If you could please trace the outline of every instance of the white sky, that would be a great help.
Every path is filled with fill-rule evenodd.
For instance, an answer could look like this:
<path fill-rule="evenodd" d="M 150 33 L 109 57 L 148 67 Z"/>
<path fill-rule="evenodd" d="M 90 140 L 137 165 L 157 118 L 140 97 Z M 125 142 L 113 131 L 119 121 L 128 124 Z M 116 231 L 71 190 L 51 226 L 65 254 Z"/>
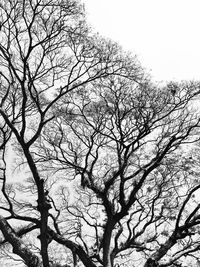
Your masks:
<path fill-rule="evenodd" d="M 93 28 L 102 35 L 108 37 L 118 42 L 127 50 L 131 51 L 138 56 L 138 58 L 142 64 L 152 75 L 154 79 L 158 81 L 163 80 L 184 80 L 193 79 L 200 80 L 200 0 L 110 0 L 82 0 L 85 5 L 88 21 Z"/>

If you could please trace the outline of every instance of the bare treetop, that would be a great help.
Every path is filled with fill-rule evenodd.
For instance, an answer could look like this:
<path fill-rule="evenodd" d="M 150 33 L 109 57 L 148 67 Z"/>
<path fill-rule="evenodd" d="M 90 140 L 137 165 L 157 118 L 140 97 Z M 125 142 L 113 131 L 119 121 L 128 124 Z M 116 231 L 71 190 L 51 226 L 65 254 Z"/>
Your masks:
<path fill-rule="evenodd" d="M 83 7 L 79 1 L 63 1 L 59 0 L 39 1 L 2 1 L 0 5 L 0 146 L 1 153 L 0 172 L 1 191 L 0 206 L 1 253 L 3 258 L 14 264 L 18 259 L 26 266 L 43 267 L 58 266 L 114 267 L 119 266 L 181 266 L 185 259 L 192 264 L 199 261 L 198 251 L 200 246 L 199 233 L 200 220 L 198 199 L 199 185 L 198 181 L 199 171 L 199 111 L 196 103 L 199 99 L 200 87 L 199 82 L 168 83 L 164 87 L 153 84 L 138 62 L 136 57 L 124 52 L 118 44 L 94 34 L 87 25 Z"/>

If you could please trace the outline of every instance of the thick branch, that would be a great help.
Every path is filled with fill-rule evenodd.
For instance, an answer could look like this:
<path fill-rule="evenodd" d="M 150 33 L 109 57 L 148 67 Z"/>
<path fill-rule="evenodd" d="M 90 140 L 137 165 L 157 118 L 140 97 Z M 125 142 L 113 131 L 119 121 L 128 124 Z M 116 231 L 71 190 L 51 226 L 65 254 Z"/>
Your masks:
<path fill-rule="evenodd" d="M 5 239 L 11 244 L 13 248 L 13 252 L 22 258 L 27 266 L 32 267 L 38 267 L 42 266 L 39 257 L 37 256 L 32 252 L 31 251 L 17 235 L 10 225 L 9 224 L 3 217 L 4 216 L 0 216 L 0 230 L 1 230 L 3 234 Z"/>

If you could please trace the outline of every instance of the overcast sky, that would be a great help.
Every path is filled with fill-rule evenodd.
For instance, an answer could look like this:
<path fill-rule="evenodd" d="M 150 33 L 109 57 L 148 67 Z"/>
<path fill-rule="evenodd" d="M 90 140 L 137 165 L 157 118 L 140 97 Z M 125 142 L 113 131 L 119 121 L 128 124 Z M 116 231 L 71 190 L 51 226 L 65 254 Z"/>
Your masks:
<path fill-rule="evenodd" d="M 120 43 L 125 49 L 137 54 L 140 61 L 145 68 L 150 71 L 154 79 L 158 81 L 163 80 L 180 80 L 193 79 L 200 80 L 200 0 L 109 0 L 81 0 L 84 2 L 88 20 L 95 30 L 104 36 L 106 36 Z"/>

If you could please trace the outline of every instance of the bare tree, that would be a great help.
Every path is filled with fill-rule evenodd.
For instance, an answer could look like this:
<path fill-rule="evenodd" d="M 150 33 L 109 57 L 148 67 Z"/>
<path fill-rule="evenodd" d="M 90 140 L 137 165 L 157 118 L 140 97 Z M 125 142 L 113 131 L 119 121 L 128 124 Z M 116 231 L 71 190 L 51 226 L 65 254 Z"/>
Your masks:
<path fill-rule="evenodd" d="M 63 252 L 66 256 L 71 252 L 75 267 L 77 255 L 85 266 L 95 266 L 95 264 L 85 249 L 85 247 L 65 236 L 59 225 L 59 218 L 61 211 L 57 207 L 57 202 L 49 192 L 55 183 L 60 181 L 55 173 L 55 181 L 51 179 L 52 171 L 43 169 L 46 165 L 42 147 L 37 145 L 45 142 L 46 131 L 52 132 L 54 121 L 60 123 L 58 107 L 63 101 L 67 101 L 73 91 L 90 90 L 93 81 L 102 81 L 112 75 L 127 77 L 139 84 L 146 79 L 141 68 L 136 59 L 122 53 L 118 45 L 93 35 L 86 25 L 82 6 L 76 0 L 23 0 L 3 0 L 0 4 L 0 77 L 1 93 L 0 104 L 1 142 L 0 146 L 1 152 L 1 206 L 0 229 L 2 233 L 1 245 L 7 245 L 9 251 L 19 256 L 27 266 L 56 266 L 56 260 L 49 254 L 51 243 L 56 243 L 64 247 Z M 10 170 L 14 166 L 19 169 L 18 175 L 13 175 Z M 48 145 L 46 149 L 46 153 L 52 146 Z M 15 155 L 9 156 L 11 150 Z M 38 156 L 41 149 L 41 160 Z M 53 141 L 57 144 L 58 138 Z M 49 158 L 49 167 L 52 163 Z"/>
<path fill-rule="evenodd" d="M 1 246 L 13 260 L 20 260 L 27 266 L 85 266 L 89 267 L 138 266 L 180 266 L 186 260 L 199 260 L 198 252 L 200 244 L 199 235 L 199 225 L 200 221 L 198 194 L 199 161 L 198 154 L 193 148 L 199 137 L 199 111 L 197 105 L 200 84 L 196 82 L 170 83 L 165 86 L 154 85 L 146 77 L 136 58 L 123 54 L 118 45 L 92 34 L 86 24 L 82 6 L 76 0 L 62 0 L 3 0 L 0 5 L 0 86 L 0 141 L 1 161 L 0 165 L 1 179 L 0 218 Z"/>
<path fill-rule="evenodd" d="M 55 109 L 57 115 L 51 122 L 51 127 L 46 126 L 42 135 L 35 148 L 35 158 L 40 163 L 40 169 L 50 173 L 48 182 L 52 185 L 50 192 L 51 199 L 57 209 L 57 213 L 53 220 L 58 223 L 65 239 L 75 243 L 82 247 L 89 257 L 93 264 L 85 266 L 163 266 L 179 266 L 186 261 L 199 259 L 198 252 L 200 243 L 199 234 L 199 226 L 200 220 L 198 194 L 200 186 L 198 182 L 199 168 L 198 157 L 193 152 L 194 144 L 199 138 L 199 111 L 196 107 L 196 102 L 199 95 L 199 83 L 190 82 L 177 84 L 171 83 L 161 88 L 148 83 L 139 84 L 126 78 L 112 75 L 103 80 L 92 82 L 89 89 L 83 87 L 74 91 L 66 98 L 62 98 Z M 175 94 L 171 92 L 172 87 L 177 90 Z"/>

